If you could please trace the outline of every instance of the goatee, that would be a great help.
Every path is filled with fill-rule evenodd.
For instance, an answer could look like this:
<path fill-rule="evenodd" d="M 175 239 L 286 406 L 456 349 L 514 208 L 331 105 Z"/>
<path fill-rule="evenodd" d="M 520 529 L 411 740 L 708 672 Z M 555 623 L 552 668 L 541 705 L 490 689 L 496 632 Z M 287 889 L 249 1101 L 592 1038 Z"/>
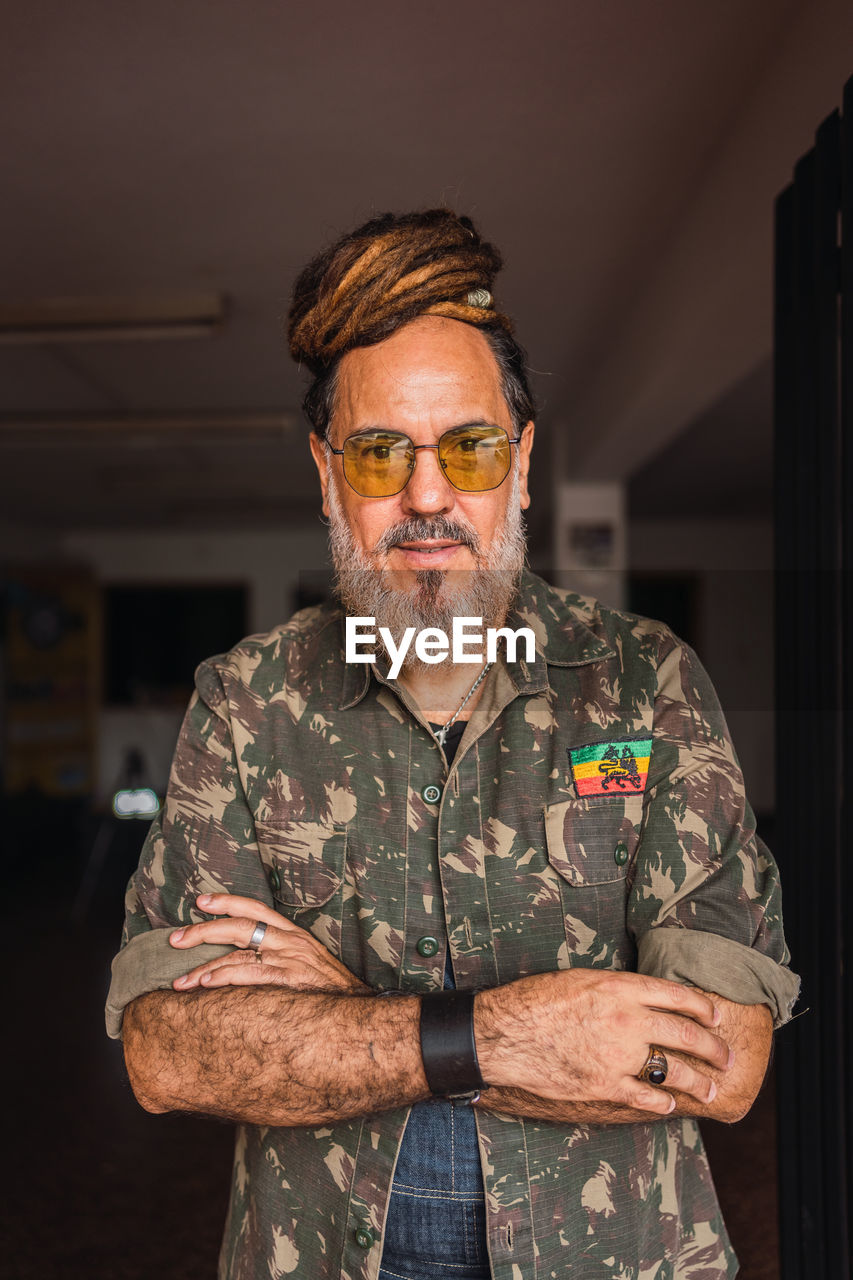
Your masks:
<path fill-rule="evenodd" d="M 435 626 L 450 636 L 454 617 L 482 618 L 483 628 L 502 626 L 516 593 L 525 561 L 526 547 L 516 468 L 504 524 L 484 551 L 478 533 L 468 522 L 440 515 L 433 517 L 411 517 L 387 529 L 377 543 L 371 556 L 357 546 L 343 512 L 331 474 L 328 489 L 330 549 L 334 568 L 336 592 L 347 615 L 375 618 L 377 628 L 386 626 L 398 645 L 406 628 L 413 627 L 418 631 Z M 413 589 L 393 587 L 387 570 L 381 567 L 389 551 L 396 545 L 430 539 L 453 540 L 471 549 L 476 567 L 466 570 L 417 570 Z M 403 670 L 420 665 L 411 647 Z"/>

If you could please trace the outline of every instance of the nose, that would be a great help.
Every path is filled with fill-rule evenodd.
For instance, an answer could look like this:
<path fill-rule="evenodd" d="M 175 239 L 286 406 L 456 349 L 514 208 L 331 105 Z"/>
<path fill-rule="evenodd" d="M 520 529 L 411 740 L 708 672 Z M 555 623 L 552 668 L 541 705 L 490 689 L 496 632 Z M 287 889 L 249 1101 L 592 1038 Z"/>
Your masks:
<path fill-rule="evenodd" d="M 438 458 L 437 448 L 428 446 L 416 446 L 415 466 L 410 478 L 401 496 L 404 509 L 411 514 L 434 514 L 445 513 L 451 509 L 455 501 L 455 490 L 446 478 Z"/>

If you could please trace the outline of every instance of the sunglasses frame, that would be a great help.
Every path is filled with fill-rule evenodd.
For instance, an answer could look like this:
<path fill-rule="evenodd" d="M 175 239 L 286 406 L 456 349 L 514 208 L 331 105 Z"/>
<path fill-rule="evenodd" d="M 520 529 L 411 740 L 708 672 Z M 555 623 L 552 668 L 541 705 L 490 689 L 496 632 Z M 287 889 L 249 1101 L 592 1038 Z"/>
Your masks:
<path fill-rule="evenodd" d="M 452 427 L 442 434 L 437 442 L 431 445 L 416 445 L 406 433 L 389 429 L 383 432 L 377 430 L 376 434 L 384 434 L 398 437 L 407 441 L 415 454 L 420 450 L 429 449 L 439 450 L 442 442 L 451 433 L 465 429 L 465 425 L 457 427 Z M 394 496 L 404 491 L 410 481 L 415 469 L 415 460 L 404 483 L 398 489 L 386 494 L 362 494 L 348 478 L 345 461 L 342 465 L 345 480 L 351 489 L 361 497 L 370 498 L 384 498 Z M 438 460 L 446 480 L 456 491 L 464 493 L 482 493 L 494 491 L 502 485 L 509 474 L 510 468 L 497 484 L 480 489 L 464 489 L 454 483 L 447 474 L 446 465 L 439 455 Z M 344 457 L 347 442 L 372 432 L 354 432 L 344 440 L 342 448 L 336 449 L 326 440 L 330 453 Z M 477 426 L 489 425 L 492 429 L 502 432 L 511 446 L 521 444 L 521 437 L 510 437 L 506 429 L 496 424 L 478 424 Z"/>

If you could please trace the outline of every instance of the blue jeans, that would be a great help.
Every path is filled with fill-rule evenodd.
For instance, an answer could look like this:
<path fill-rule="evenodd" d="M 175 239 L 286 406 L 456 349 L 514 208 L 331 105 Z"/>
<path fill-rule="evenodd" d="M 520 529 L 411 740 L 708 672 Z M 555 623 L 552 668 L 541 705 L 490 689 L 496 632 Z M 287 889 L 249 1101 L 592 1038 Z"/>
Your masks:
<path fill-rule="evenodd" d="M 434 1100 L 415 1105 L 411 1114 L 397 1164 L 386 1223 L 379 1280 L 489 1280 L 491 1274 L 486 1246 L 484 1194 L 473 1109 L 465 1104 Z"/>
<path fill-rule="evenodd" d="M 470 1105 L 435 1099 L 413 1106 L 400 1149 L 387 1214 L 379 1280 L 490 1280 L 485 1223 L 485 1202 L 474 1113 Z M 443 986 L 451 990 L 455 983 L 448 949 Z"/>

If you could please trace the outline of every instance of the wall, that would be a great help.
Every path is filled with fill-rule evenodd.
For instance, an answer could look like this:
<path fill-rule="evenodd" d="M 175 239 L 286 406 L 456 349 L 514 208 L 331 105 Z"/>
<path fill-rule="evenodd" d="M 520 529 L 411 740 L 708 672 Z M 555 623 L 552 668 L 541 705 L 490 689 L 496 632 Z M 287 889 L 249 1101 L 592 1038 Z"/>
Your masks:
<path fill-rule="evenodd" d="M 799 5 L 793 21 L 769 29 L 764 58 L 756 65 L 751 92 L 732 121 L 729 133 L 694 187 L 692 199 L 663 241 L 663 253 L 648 257 L 646 285 L 613 302 L 600 329 L 598 359 L 591 351 L 564 415 L 578 427 L 564 456 L 572 479 L 614 479 L 634 474 L 729 389 L 767 359 L 772 349 L 773 199 L 791 180 L 794 163 L 813 145 L 814 133 L 823 118 L 840 105 L 844 84 L 853 69 L 853 7 L 845 0 L 810 0 Z"/>
<path fill-rule="evenodd" d="M 316 527 L 264 532 L 156 533 L 71 533 L 60 540 L 64 555 L 91 565 L 102 583 L 193 581 L 245 582 L 250 588 L 250 631 L 264 631 L 286 619 L 292 611 L 291 599 L 301 571 L 321 570 L 326 564 L 326 532 L 318 519 Z"/>
<path fill-rule="evenodd" d="M 628 542 L 631 569 L 642 571 L 696 573 L 699 582 L 697 650 L 717 689 L 744 772 L 751 804 L 758 813 L 771 813 L 774 807 L 774 612 L 773 533 L 770 521 L 658 520 L 631 523 Z"/>
<path fill-rule="evenodd" d="M 293 610 L 292 601 L 300 573 L 319 571 L 326 565 L 326 532 L 319 520 L 312 526 L 290 530 L 255 532 L 164 533 L 154 532 L 80 532 L 63 535 L 50 549 L 51 557 L 61 556 L 90 566 L 101 584 L 192 582 L 216 581 L 247 584 L 249 591 L 249 632 L 265 631 L 288 618 Z M 99 716 L 96 794 L 101 803 L 108 800 L 114 789 L 128 747 L 139 746 L 145 757 L 152 785 L 162 790 L 183 712 L 158 709 L 102 708 Z"/>

